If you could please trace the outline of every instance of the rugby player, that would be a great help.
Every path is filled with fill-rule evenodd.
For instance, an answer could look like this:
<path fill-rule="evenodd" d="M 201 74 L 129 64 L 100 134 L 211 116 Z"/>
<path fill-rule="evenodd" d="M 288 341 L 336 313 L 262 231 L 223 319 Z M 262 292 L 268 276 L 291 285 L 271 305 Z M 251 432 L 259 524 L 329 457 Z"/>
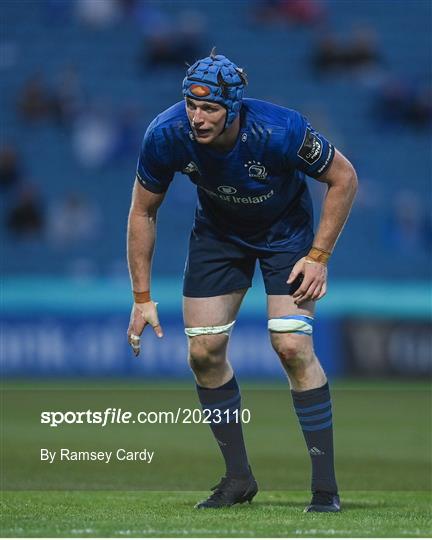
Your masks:
<path fill-rule="evenodd" d="M 252 500 L 258 490 L 248 459 L 240 423 L 234 421 L 240 409 L 240 391 L 227 356 L 227 343 L 242 300 L 251 284 L 255 263 L 259 261 L 267 295 L 268 325 L 272 345 L 287 373 L 294 405 L 311 460 L 312 470 L 311 481 L 312 499 L 305 511 L 336 512 L 341 509 L 334 469 L 331 397 L 325 373 L 314 351 L 312 339 L 315 305 L 327 292 L 327 263 L 347 219 L 357 187 L 356 173 L 349 161 L 297 111 L 254 99 L 242 99 L 247 75 L 231 61 L 213 50 L 210 55 L 189 67 L 183 82 L 184 99 L 160 114 L 151 122 L 145 134 L 138 162 L 128 225 L 128 261 L 134 298 L 128 334 L 135 356 L 140 353 L 140 337 L 146 324 L 151 325 L 158 338 L 164 335 L 150 293 L 151 265 L 156 233 L 156 215 L 175 172 L 182 171 L 197 187 L 198 200 L 184 275 L 184 320 L 190 366 L 195 376 L 197 391 L 202 407 L 215 412 L 210 425 L 226 464 L 226 473 L 207 499 L 198 503 L 196 508 L 220 508 Z M 305 179 L 305 174 L 328 185 L 319 225 L 314 235 L 311 199 Z"/>

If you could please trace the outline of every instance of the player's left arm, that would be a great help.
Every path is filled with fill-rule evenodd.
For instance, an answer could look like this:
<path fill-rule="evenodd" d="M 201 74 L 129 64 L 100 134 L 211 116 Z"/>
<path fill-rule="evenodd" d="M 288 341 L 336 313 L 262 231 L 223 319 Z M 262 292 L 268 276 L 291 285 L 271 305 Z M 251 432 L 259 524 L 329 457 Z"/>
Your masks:
<path fill-rule="evenodd" d="M 298 261 L 288 279 L 288 283 L 292 283 L 299 274 L 303 274 L 303 280 L 301 286 L 294 292 L 293 299 L 297 305 L 309 300 L 318 300 L 326 294 L 327 288 L 327 260 L 331 254 L 347 220 L 357 189 L 358 182 L 354 167 L 339 151 L 335 150 L 335 155 L 329 168 L 320 176 L 315 179 L 328 185 L 327 193 L 324 201 L 320 220 L 313 244 L 315 251 L 311 250 L 310 256 L 306 256 Z"/>

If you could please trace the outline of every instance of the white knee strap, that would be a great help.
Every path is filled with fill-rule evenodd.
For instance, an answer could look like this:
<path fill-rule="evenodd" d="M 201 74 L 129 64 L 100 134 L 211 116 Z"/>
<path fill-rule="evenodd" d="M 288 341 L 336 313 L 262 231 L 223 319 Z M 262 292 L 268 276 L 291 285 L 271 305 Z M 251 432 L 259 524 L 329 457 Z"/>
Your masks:
<path fill-rule="evenodd" d="M 286 316 L 282 317 L 269 319 L 268 324 L 268 330 L 272 332 L 287 333 L 291 333 L 311 335 L 313 331 L 313 317 L 305 316 Z"/>
<path fill-rule="evenodd" d="M 232 328 L 235 323 L 234 321 L 225 325 L 217 326 L 201 327 L 185 328 L 185 334 L 191 337 L 202 335 L 221 334 L 229 335 Z"/>

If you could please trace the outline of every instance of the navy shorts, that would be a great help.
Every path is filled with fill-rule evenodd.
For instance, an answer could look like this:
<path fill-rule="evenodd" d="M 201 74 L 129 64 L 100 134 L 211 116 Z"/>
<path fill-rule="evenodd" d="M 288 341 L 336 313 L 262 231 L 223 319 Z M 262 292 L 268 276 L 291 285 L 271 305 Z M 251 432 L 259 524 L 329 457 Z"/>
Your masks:
<path fill-rule="evenodd" d="M 226 239 L 199 234 L 192 230 L 189 245 L 189 251 L 184 274 L 183 295 L 187 297 L 209 297 L 222 295 L 240 289 L 251 287 L 256 261 L 259 262 L 265 286 L 266 293 L 270 295 L 292 295 L 301 283 L 302 275 L 292 284 L 288 285 L 286 282 L 295 263 L 309 252 L 310 246 L 298 253 L 286 252 L 265 252 L 252 250 L 236 244 Z"/>

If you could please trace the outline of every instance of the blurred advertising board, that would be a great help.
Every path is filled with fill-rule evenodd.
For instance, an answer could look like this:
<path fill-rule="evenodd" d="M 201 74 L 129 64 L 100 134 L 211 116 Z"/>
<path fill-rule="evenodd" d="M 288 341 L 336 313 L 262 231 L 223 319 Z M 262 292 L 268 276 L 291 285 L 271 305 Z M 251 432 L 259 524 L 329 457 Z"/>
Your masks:
<path fill-rule="evenodd" d="M 349 373 L 359 375 L 402 375 L 406 377 L 420 377 L 432 374 L 432 321 L 423 320 L 381 319 L 361 319 L 351 318 L 343 322 L 344 349 L 346 353 L 346 357 L 350 359 Z"/>
<path fill-rule="evenodd" d="M 44 278 L 3 278 L 0 319 L 1 331 L 1 372 L 7 376 L 105 376 L 192 377 L 187 362 L 187 342 L 183 327 L 181 280 L 171 278 L 154 280 L 153 289 L 165 335 L 161 340 L 157 339 L 150 328 L 145 329 L 141 357 L 134 358 L 127 343 L 126 334 L 132 302 L 129 281 L 109 279 L 75 280 L 48 276 Z M 420 377 L 431 373 L 431 304 L 430 283 L 368 282 L 351 281 L 331 283 L 328 295 L 317 305 L 314 328 L 314 343 L 316 352 L 329 376 L 362 375 L 372 376 L 391 375 Z M 271 346 L 267 329 L 266 295 L 261 282 L 257 280 L 244 299 L 231 337 L 228 354 L 237 373 L 244 377 L 267 378 L 285 378 L 284 373 Z"/>
<path fill-rule="evenodd" d="M 22 315 L 3 317 L 1 321 L 2 329 L 2 374 L 8 376 L 129 376 L 140 375 L 150 377 L 185 377 L 192 376 L 187 363 L 187 343 L 181 316 L 160 316 L 165 335 L 162 339 L 156 338 L 150 328 L 146 327 L 142 342 L 142 353 L 137 359 L 133 356 L 126 339 L 128 317 L 123 314 L 105 315 L 37 315 L 30 317 Z M 272 378 L 284 376 L 279 361 L 271 346 L 266 327 L 266 319 L 246 316 L 237 321 L 232 336 L 229 349 L 229 357 L 237 373 L 245 377 L 257 377 Z M 342 374 L 341 356 L 338 347 L 338 324 L 337 320 L 324 318 L 315 325 L 317 350 L 329 375 Z"/>

